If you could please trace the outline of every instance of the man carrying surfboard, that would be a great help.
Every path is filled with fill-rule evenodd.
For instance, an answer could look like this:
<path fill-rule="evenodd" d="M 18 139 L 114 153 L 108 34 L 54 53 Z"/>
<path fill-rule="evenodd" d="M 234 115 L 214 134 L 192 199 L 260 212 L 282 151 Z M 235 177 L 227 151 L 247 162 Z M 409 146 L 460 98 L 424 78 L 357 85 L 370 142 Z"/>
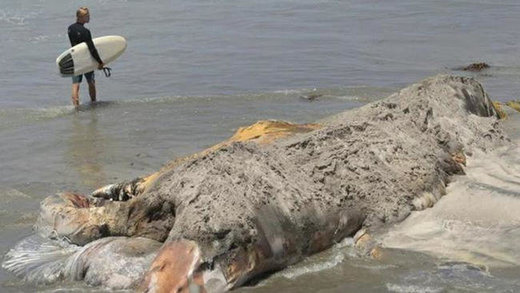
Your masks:
<path fill-rule="evenodd" d="M 68 27 L 68 36 L 72 47 L 83 42 L 87 44 L 89 50 L 92 56 L 98 63 L 98 69 L 103 70 L 104 64 L 100 57 L 96 48 L 94 45 L 90 31 L 84 27 L 84 24 L 89 22 L 90 18 L 89 9 L 86 7 L 80 7 L 76 13 L 76 22 Z M 74 106 L 79 106 L 79 90 L 83 75 L 72 76 L 72 101 Z M 89 87 L 89 94 L 92 102 L 96 102 L 96 98 L 95 75 L 93 71 L 84 74 Z"/>

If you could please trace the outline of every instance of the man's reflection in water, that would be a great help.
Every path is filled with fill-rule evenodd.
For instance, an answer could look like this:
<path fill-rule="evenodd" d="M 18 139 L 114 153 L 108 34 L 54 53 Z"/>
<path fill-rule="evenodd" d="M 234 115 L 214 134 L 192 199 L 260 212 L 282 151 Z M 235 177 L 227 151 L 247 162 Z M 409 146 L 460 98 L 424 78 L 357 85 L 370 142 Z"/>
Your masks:
<path fill-rule="evenodd" d="M 80 184 L 84 187 L 93 190 L 107 183 L 107 178 L 103 169 L 105 161 L 104 159 L 106 146 L 107 142 L 106 137 L 98 128 L 98 114 L 93 107 L 89 110 L 75 113 L 72 118 L 70 135 L 68 141 L 68 148 L 66 152 L 70 163 L 73 169 L 77 170 L 80 180 Z"/>

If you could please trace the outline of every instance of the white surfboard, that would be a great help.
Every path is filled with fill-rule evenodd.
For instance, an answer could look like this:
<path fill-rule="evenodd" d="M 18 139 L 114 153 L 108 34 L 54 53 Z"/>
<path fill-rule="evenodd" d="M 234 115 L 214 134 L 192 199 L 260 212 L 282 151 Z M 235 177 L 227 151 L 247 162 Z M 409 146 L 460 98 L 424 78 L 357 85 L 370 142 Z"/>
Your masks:
<path fill-rule="evenodd" d="M 83 42 L 67 50 L 57 57 L 56 62 L 61 76 L 68 77 L 79 75 L 95 70 L 98 66 L 98 62 L 92 57 L 88 48 L 87 44 Z M 125 38 L 118 36 L 103 36 L 105 37 L 94 38 L 93 42 L 102 61 L 107 64 L 115 60 L 125 51 L 127 44 Z"/>

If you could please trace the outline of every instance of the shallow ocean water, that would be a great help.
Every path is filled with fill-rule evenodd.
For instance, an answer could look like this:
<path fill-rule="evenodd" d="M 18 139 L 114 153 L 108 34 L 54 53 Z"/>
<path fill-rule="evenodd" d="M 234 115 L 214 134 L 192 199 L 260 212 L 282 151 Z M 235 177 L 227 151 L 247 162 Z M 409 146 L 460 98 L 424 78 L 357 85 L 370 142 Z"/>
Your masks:
<path fill-rule="evenodd" d="M 67 190 L 87 193 L 103 185 L 151 173 L 171 159 L 199 151 L 230 137 L 237 128 L 262 119 L 280 119 L 295 122 L 310 122 L 384 97 L 404 86 L 437 73 L 452 73 L 473 76 L 482 83 L 492 99 L 502 101 L 517 99 L 520 92 L 520 18 L 520 4 L 515 1 L 462 0 L 448 1 L 335 1 L 331 0 L 243 1 L 198 0 L 194 1 L 169 1 L 95 0 L 90 2 L 47 0 L 0 1 L 0 122 L 0 251 L 2 255 L 20 239 L 30 234 L 41 200 L 48 195 Z M 348 244 L 344 243 L 259 283 L 256 287 L 239 289 L 245 291 L 329 292 L 362 291 L 422 292 L 469 291 L 507 292 L 520 290 L 516 276 L 520 275 L 518 265 L 483 270 L 449 260 L 427 251 L 414 251 L 418 247 L 390 248 L 387 261 L 379 262 L 356 256 Z M 89 26 L 94 36 L 117 34 L 127 37 L 128 48 L 124 55 L 111 65 L 114 74 L 109 78 L 96 74 L 100 103 L 89 105 L 86 84 L 82 85 L 81 100 L 83 104 L 77 113 L 70 105 L 70 80 L 58 76 L 54 59 L 69 46 L 65 28 L 74 21 L 75 9 L 88 4 L 92 15 Z M 11 274 L 0 269 L 0 292 L 98 290 L 74 284 L 45 287 L 24 284 Z M 496 202 L 493 195 L 517 205 L 519 199 L 496 181 L 488 187 L 487 201 Z M 453 68 L 484 60 L 493 67 L 481 73 L 466 73 Z M 496 230 L 510 240 L 517 240 L 519 224 L 513 219 L 507 223 L 510 230 Z M 303 97 L 312 94 L 322 95 L 312 103 Z M 518 162 L 501 157 L 512 164 L 505 169 L 516 170 Z M 496 215 L 501 212 L 500 205 L 490 205 Z M 468 237 L 481 235 L 467 228 Z M 507 181 L 514 181 L 518 173 L 512 173 Z"/>

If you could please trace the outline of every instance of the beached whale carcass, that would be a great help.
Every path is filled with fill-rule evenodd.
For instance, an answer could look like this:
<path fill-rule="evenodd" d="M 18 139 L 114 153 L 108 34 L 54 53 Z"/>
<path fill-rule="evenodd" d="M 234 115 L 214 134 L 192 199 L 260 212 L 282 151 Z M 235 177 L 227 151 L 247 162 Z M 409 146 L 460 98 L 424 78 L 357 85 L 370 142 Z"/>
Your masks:
<path fill-rule="evenodd" d="M 80 279 L 91 274 L 98 277 L 85 280 L 89 283 L 117 288 L 137 287 L 143 291 L 175 291 L 197 286 L 211 292 L 231 289 L 264 272 L 280 269 L 308 255 L 325 249 L 362 229 L 369 231 L 404 219 L 411 211 L 433 205 L 443 194 L 452 174 L 463 174 L 464 158 L 476 149 L 486 151 L 509 142 L 503 133 L 494 108 L 480 84 L 473 79 L 444 75 L 439 75 L 410 86 L 382 100 L 325 119 L 318 124 L 300 125 L 274 121 L 265 121 L 240 130 L 228 141 L 195 155 L 173 161 L 158 172 L 143 178 L 104 187 L 87 197 L 75 194 L 62 194 L 47 198 L 42 204 L 37 230 L 45 237 L 87 246 L 90 257 L 101 251 L 107 256 L 105 263 L 78 261 L 87 250 L 79 247 L 60 259 L 68 265 L 49 268 L 49 259 L 59 263 L 56 258 L 27 262 L 20 251 L 40 251 L 39 245 L 25 246 L 23 241 L 8 254 L 3 266 L 31 280 L 50 281 L 62 278 Z M 132 280 L 109 277 L 123 275 L 126 267 L 106 264 L 112 259 L 132 260 L 134 256 L 136 265 L 129 270 L 141 277 Z M 107 253 L 105 237 L 120 241 Z M 164 244 L 147 246 L 139 244 L 144 239 Z M 139 246 L 134 254 L 127 247 Z"/>

